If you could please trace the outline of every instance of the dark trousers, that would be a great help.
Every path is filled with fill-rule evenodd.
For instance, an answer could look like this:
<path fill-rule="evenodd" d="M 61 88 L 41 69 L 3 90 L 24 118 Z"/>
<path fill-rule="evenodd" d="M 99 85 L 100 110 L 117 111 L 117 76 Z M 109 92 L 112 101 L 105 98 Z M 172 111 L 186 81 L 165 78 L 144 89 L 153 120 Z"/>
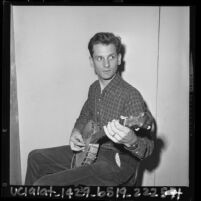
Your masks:
<path fill-rule="evenodd" d="M 128 154 L 119 153 L 119 157 L 120 161 L 116 162 L 118 158 L 115 151 L 103 148 L 100 148 L 97 159 L 92 165 L 84 166 L 76 168 L 71 169 L 70 166 L 73 153 L 69 145 L 65 146 L 51 148 L 41 149 L 34 150 L 30 152 L 28 158 L 27 171 L 25 181 L 25 185 L 35 185 L 40 186 L 44 185 L 53 186 L 81 185 L 94 186 L 114 186 L 128 183 L 132 185 L 135 183 L 134 179 L 138 163 L 133 157 Z"/>

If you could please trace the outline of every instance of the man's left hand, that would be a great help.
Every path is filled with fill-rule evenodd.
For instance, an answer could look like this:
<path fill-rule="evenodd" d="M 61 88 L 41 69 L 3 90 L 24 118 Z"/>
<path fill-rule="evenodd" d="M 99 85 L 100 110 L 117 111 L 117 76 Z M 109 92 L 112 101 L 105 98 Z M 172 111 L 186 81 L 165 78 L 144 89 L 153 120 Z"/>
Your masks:
<path fill-rule="evenodd" d="M 113 120 L 113 121 L 108 123 L 107 125 L 103 127 L 106 135 L 110 139 L 114 142 L 116 143 L 123 144 L 129 147 L 131 145 L 137 140 L 137 137 L 133 130 L 120 124 L 118 120 Z"/>

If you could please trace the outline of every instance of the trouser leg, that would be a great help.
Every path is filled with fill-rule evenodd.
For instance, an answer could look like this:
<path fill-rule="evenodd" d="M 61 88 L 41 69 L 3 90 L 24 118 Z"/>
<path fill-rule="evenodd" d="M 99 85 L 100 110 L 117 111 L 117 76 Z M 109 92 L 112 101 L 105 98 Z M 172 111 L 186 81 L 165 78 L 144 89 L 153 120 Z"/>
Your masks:
<path fill-rule="evenodd" d="M 28 164 L 26 180 L 26 185 L 35 185 L 60 186 L 75 185 L 100 186 L 115 186 L 120 184 L 128 180 L 135 170 L 135 163 L 131 162 L 130 157 L 126 155 L 121 155 L 121 163 L 120 168 L 117 164 L 115 160 L 115 151 L 102 149 L 99 151 L 98 158 L 92 165 L 84 166 L 78 168 L 70 169 L 71 160 L 73 154 L 69 146 L 63 146 L 65 147 L 60 147 L 38 150 L 31 152 L 29 157 Z"/>
<path fill-rule="evenodd" d="M 62 171 L 67 169 L 70 168 L 70 165 L 73 153 L 70 148 L 69 146 L 61 146 L 59 147 L 40 149 L 34 150 L 29 153 L 28 159 L 26 176 L 25 181 L 25 185 L 33 185 L 34 182 L 38 179 L 45 175 L 52 174 L 56 172 Z"/>
<path fill-rule="evenodd" d="M 101 149 L 99 151 L 98 158 L 94 164 L 90 165 L 84 166 L 72 169 L 66 169 L 52 174 L 46 175 L 37 180 L 34 184 L 40 186 L 40 185 L 57 186 L 79 185 L 94 186 L 114 186 L 119 185 L 123 183 L 129 179 L 135 170 L 135 165 L 131 159 L 128 155 L 120 155 L 120 166 L 117 165 L 115 157 L 117 153 L 111 150 Z"/>

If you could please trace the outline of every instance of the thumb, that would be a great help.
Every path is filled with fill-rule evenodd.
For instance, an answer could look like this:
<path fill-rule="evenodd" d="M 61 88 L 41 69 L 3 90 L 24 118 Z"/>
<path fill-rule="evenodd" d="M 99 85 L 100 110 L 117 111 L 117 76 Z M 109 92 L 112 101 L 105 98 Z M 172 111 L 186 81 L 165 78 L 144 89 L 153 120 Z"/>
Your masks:
<path fill-rule="evenodd" d="M 79 141 L 83 143 L 84 142 L 81 134 L 77 134 L 76 137 Z"/>

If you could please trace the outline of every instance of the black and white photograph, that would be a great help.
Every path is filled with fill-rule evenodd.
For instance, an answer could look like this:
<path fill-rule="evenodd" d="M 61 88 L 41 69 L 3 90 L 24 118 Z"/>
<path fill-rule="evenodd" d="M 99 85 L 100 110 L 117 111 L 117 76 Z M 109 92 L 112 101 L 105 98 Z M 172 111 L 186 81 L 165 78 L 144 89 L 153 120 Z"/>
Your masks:
<path fill-rule="evenodd" d="M 94 5 L 18 5 L 12 4 L 10 8 L 10 81 L 9 92 L 10 96 L 9 125 L 9 185 L 30 186 L 68 186 L 72 185 L 95 186 L 125 186 L 138 187 L 178 186 L 190 187 L 190 141 L 193 134 L 190 131 L 190 103 L 191 99 L 193 70 L 193 56 L 191 48 L 190 15 L 190 6 L 144 6 L 124 5 L 120 6 Z"/>

